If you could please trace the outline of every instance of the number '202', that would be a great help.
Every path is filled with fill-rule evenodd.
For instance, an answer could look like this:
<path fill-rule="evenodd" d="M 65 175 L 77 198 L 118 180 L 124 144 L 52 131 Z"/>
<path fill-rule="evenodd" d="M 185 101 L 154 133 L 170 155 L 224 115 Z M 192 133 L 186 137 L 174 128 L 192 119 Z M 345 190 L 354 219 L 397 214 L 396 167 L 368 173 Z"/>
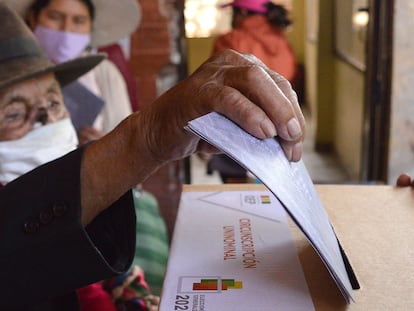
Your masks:
<path fill-rule="evenodd" d="M 174 310 L 188 310 L 189 306 L 188 307 L 190 295 L 176 295 L 175 305 Z"/>

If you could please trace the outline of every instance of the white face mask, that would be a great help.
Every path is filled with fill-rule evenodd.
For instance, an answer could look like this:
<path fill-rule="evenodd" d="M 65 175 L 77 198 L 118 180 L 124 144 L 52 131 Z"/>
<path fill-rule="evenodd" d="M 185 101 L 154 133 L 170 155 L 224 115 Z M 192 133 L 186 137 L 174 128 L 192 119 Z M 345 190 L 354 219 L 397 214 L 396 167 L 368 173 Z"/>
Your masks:
<path fill-rule="evenodd" d="M 52 29 L 39 25 L 35 27 L 34 33 L 36 36 L 39 43 L 48 56 L 50 60 L 58 64 L 71 60 L 77 57 L 87 48 L 90 43 L 91 39 L 91 35 L 88 33 L 76 33 L 56 30 Z"/>
<path fill-rule="evenodd" d="M 75 149 L 78 144 L 77 134 L 69 118 L 57 122 L 42 126 L 33 130 L 20 139 L 0 142 L 0 184 L 4 185 L 22 175 L 43 164 L 58 158 Z"/>

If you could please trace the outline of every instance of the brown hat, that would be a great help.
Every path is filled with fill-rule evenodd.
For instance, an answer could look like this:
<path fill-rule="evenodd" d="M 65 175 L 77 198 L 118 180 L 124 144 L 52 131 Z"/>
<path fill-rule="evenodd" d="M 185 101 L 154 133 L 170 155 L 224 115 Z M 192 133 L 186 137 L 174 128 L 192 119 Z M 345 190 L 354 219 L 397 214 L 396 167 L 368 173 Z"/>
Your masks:
<path fill-rule="evenodd" d="M 15 11 L 9 8 L 0 1 L 0 19 L 1 23 L 0 40 L 0 90 L 25 80 L 44 74 L 53 72 L 61 86 L 68 84 L 84 74 L 97 65 L 104 57 L 103 55 L 94 55 L 83 57 L 70 61 L 56 65 L 50 61 L 41 49 L 35 37 L 21 17 L 17 15 Z"/>
<path fill-rule="evenodd" d="M 106 46 L 126 37 L 135 31 L 139 24 L 141 17 L 141 10 L 137 0 L 91 0 L 94 6 L 95 12 L 95 16 L 93 23 L 91 37 L 91 47 L 97 47 Z M 25 19 L 31 5 L 36 1 L 34 0 L 0 0 L 0 2 L 4 2 L 19 13 Z"/>

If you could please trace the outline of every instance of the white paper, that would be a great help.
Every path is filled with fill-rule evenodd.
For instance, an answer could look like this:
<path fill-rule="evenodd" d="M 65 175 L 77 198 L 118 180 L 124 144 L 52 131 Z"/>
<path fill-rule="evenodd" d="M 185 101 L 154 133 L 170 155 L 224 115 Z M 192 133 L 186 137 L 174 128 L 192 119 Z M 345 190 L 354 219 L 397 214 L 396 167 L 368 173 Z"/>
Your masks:
<path fill-rule="evenodd" d="M 317 194 L 312 181 L 302 161 L 296 162 L 289 162 L 276 139 L 260 140 L 252 136 L 222 115 L 213 112 L 189 122 L 187 129 L 218 148 L 241 164 L 259 179 L 278 198 L 289 214 L 308 239 L 327 267 L 345 298 L 347 302 L 354 301 L 351 284 L 341 255 L 336 236 Z"/>
<path fill-rule="evenodd" d="M 288 310 L 313 311 L 314 307 L 298 257 L 295 244 L 290 231 L 285 211 L 276 198 L 269 191 L 233 192 L 183 192 L 181 199 L 161 299 L 160 311 L 175 310 L 208 311 L 227 311 L 231 310 L 244 311 L 258 310 L 263 311 Z"/>

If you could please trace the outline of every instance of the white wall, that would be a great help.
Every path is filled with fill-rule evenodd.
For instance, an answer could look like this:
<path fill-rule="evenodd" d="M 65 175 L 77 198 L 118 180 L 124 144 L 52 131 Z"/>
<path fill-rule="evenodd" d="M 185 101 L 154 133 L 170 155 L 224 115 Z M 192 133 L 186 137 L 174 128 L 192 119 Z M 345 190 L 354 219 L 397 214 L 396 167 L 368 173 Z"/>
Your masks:
<path fill-rule="evenodd" d="M 414 34 L 414 1 L 396 0 L 395 5 L 394 28 L 393 65 L 392 90 L 391 101 L 391 117 L 390 140 L 389 156 L 388 179 L 388 183 L 395 184 L 396 179 L 401 172 L 408 172 L 414 177 Z"/>

